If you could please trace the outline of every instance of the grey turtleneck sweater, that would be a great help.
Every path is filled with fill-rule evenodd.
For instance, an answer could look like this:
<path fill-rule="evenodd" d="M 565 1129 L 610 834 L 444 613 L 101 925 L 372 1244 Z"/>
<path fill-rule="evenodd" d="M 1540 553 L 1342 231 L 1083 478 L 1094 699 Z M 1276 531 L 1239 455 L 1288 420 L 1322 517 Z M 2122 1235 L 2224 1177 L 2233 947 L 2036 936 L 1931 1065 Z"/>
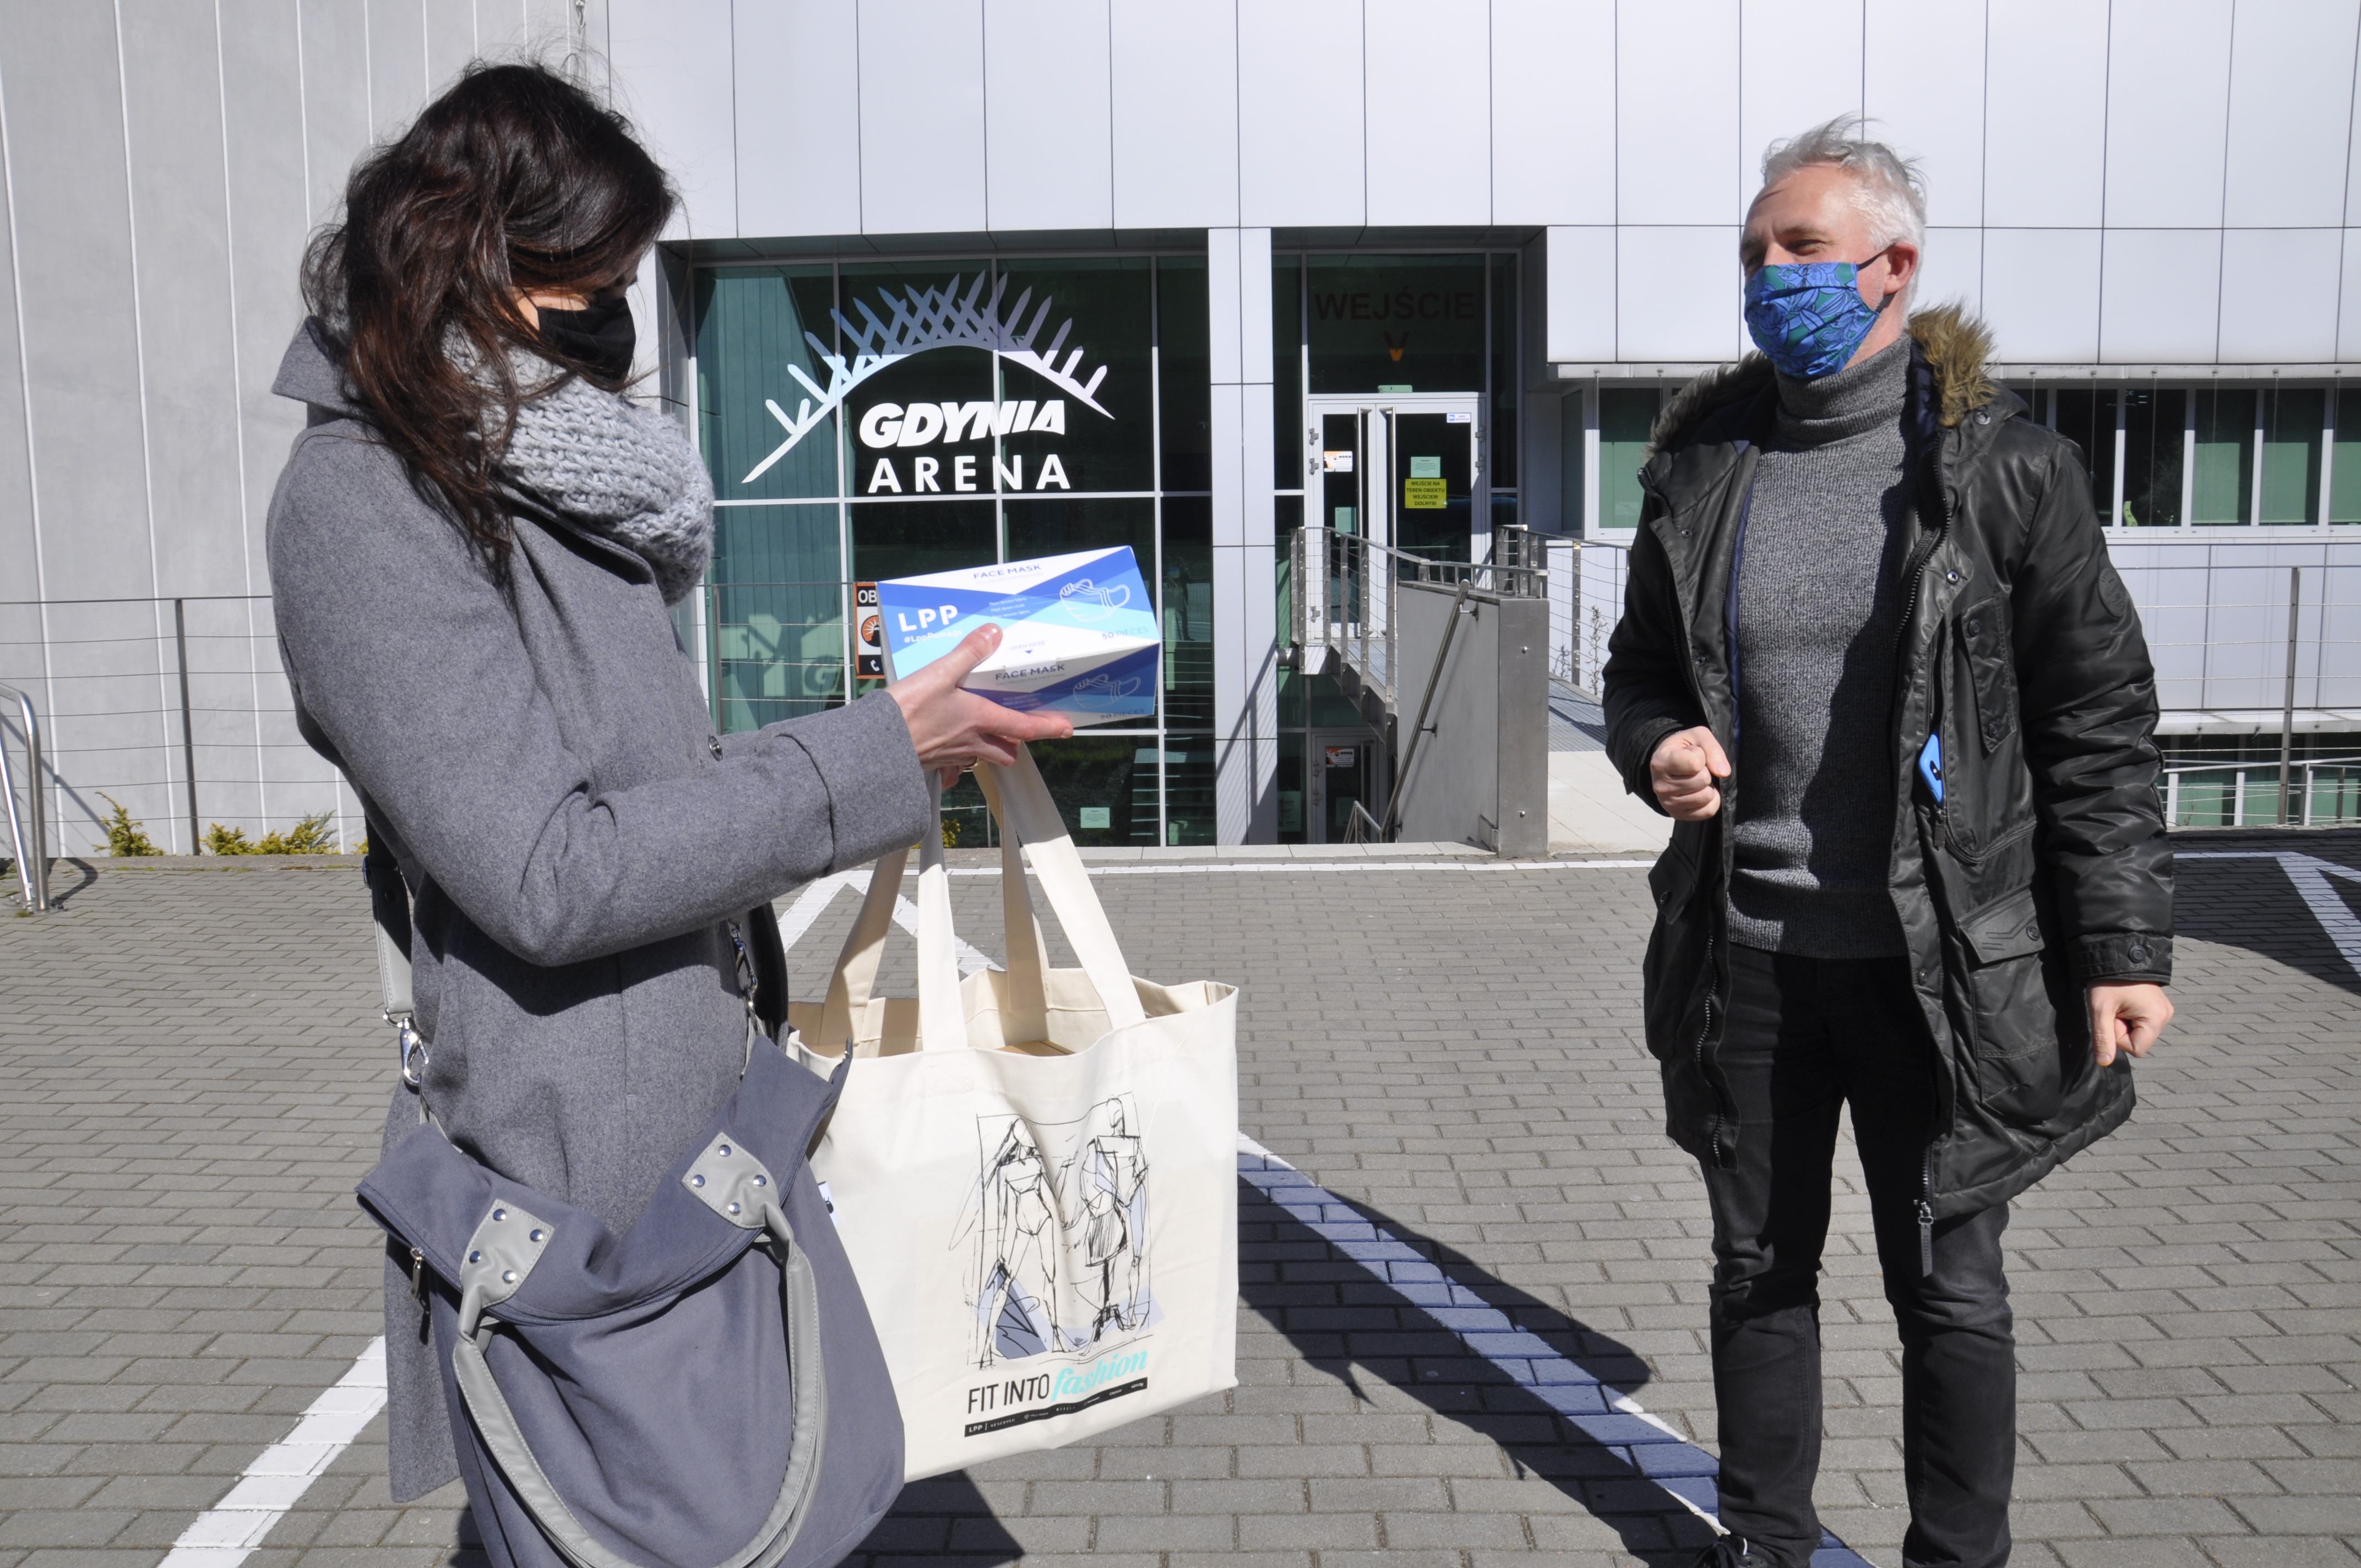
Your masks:
<path fill-rule="evenodd" d="M 1778 378 L 1779 418 L 1756 469 L 1738 573 L 1737 656 L 1739 685 L 1734 872 L 1728 900 L 1730 938 L 1743 946 L 1829 959 L 1898 956 L 1906 950 L 1887 890 L 1894 808 L 1888 737 L 1900 554 L 1905 541 L 1904 430 L 1909 355 L 1906 338 L 1870 359 L 1813 382 Z"/>

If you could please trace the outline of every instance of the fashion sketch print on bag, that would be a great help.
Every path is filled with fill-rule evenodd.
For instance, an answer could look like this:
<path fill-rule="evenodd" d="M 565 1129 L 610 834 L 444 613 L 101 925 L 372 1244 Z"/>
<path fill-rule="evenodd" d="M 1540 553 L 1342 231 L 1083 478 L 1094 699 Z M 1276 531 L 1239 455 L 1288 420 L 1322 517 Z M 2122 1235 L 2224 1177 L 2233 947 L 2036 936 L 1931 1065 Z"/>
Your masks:
<path fill-rule="evenodd" d="M 1136 1107 L 1127 1094 L 1103 1101 L 1080 1121 L 1038 1126 L 1006 1114 L 977 1118 L 980 1179 L 951 1245 L 972 1245 L 968 1300 L 973 1310 L 972 1362 L 980 1369 L 1055 1352 L 1099 1354 L 1117 1339 L 1148 1327 L 1154 1319 L 1148 1252 L 1148 1171 Z"/>

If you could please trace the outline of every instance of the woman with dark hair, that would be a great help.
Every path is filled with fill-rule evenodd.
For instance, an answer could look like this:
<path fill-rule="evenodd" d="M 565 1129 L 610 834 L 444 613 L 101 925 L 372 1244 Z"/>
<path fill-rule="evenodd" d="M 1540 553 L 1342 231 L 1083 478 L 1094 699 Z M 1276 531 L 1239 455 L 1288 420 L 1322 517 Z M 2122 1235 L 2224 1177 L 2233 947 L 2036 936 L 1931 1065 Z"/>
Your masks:
<path fill-rule="evenodd" d="M 500 1175 L 586 1209 L 620 1234 L 740 1079 L 750 1002 L 773 1024 L 784 1012 L 784 964 L 768 902 L 800 883 L 909 844 L 935 825 L 925 772 L 1013 759 L 1016 745 L 1071 731 L 1063 721 L 1020 715 L 957 688 L 998 639 L 995 630 L 881 695 L 754 732 L 719 737 L 667 610 L 701 583 L 710 552 L 712 490 L 697 453 L 675 421 L 626 400 L 635 338 L 624 291 L 675 208 L 675 192 L 620 118 L 549 70 L 478 64 L 351 175 L 343 223 L 315 238 L 303 268 L 309 319 L 286 355 L 275 389 L 310 410 L 269 511 L 269 545 L 280 639 L 302 736 L 347 776 L 365 804 L 374 852 L 390 850 L 412 897 L 416 1022 L 426 1042 L 420 1094 L 396 1091 L 387 1146 L 431 1113 L 456 1146 Z M 406 1501 L 456 1475 L 452 1432 L 409 1257 L 389 1258 L 387 1309 L 392 1496 Z M 741 939 L 763 984 L 751 998 L 741 984 Z"/>

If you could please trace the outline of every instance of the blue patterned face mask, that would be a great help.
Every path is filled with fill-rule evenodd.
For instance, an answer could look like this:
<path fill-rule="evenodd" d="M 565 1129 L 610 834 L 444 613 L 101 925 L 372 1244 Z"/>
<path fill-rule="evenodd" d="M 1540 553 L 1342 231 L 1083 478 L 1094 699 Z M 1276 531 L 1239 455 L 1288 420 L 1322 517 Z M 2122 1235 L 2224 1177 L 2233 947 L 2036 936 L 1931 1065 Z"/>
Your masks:
<path fill-rule="evenodd" d="M 1817 379 L 1844 367 L 1883 313 L 1861 300 L 1857 285 L 1861 263 L 1763 264 L 1747 281 L 1744 315 L 1752 339 L 1781 374 L 1797 379 Z"/>

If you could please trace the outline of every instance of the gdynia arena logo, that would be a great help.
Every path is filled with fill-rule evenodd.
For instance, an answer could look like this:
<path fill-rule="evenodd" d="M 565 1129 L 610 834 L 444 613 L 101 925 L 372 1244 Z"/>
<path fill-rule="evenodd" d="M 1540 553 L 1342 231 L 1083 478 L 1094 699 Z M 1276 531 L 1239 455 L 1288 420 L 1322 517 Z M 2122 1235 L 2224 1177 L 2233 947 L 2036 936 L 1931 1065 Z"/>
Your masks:
<path fill-rule="evenodd" d="M 974 454 L 949 449 L 1019 433 L 1064 433 L 1069 398 L 1103 418 L 1114 417 L 1094 397 L 1108 371 L 1103 364 L 1081 380 L 1084 349 L 1064 347 L 1073 323 L 1064 320 L 1044 345 L 1039 342 L 1053 303 L 1046 294 L 1036 308 L 1029 288 L 1002 311 L 1007 279 L 999 279 L 984 299 L 988 272 L 978 272 L 962 295 L 957 276 L 941 289 L 880 290 L 884 317 L 857 299 L 858 325 L 840 310 L 830 313 L 853 354 L 836 354 L 814 333 L 804 334 L 829 376 L 825 389 L 798 364 L 786 368 L 807 393 L 792 416 L 773 399 L 764 403 L 787 437 L 740 481 L 751 485 L 848 401 L 860 385 L 895 364 L 932 350 L 953 347 L 978 348 L 1029 370 L 1066 396 L 1044 399 L 871 404 L 851 415 L 860 453 L 855 472 L 857 495 L 1038 491 L 1072 488 L 1058 453 L 1042 453 L 1029 474 L 1024 455 L 995 457 L 990 445 Z"/>

